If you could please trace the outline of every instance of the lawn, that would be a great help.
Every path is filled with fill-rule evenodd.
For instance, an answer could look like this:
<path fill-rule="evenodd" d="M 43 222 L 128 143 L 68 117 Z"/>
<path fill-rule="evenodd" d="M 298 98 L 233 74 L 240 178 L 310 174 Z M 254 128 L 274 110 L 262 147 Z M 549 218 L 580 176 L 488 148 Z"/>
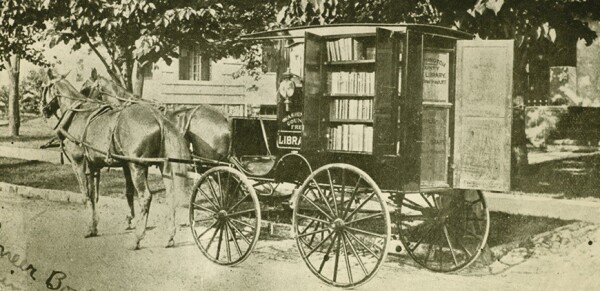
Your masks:
<path fill-rule="evenodd" d="M 526 177 L 522 178 L 520 185 L 516 187 L 515 191 L 520 191 L 526 193 L 536 193 L 557 194 L 565 198 L 570 198 L 591 197 L 600 198 L 600 155 L 594 155 L 585 157 L 568 159 L 546 162 L 534 165 L 530 165 Z"/>
<path fill-rule="evenodd" d="M 77 180 L 70 164 L 62 165 L 53 164 L 37 161 L 30 161 L 0 157 L 0 181 L 15 184 L 33 187 L 60 190 L 65 190 L 79 193 L 80 192 Z M 110 170 L 103 170 L 101 176 L 100 191 L 102 196 L 124 197 L 125 182 L 122 171 L 115 169 Z M 161 177 L 154 175 L 149 175 L 149 181 L 151 192 L 158 192 L 159 197 L 164 196 L 164 188 Z"/>

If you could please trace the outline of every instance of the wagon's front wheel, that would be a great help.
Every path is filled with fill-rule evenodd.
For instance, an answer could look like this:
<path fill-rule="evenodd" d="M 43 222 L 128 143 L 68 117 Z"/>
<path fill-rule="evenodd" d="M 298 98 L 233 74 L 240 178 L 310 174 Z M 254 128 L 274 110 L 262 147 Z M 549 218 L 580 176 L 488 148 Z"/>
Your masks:
<path fill-rule="evenodd" d="M 189 217 L 192 234 L 197 245 L 203 254 L 213 262 L 223 265 L 236 265 L 246 260 L 257 243 L 260 233 L 261 216 L 259 201 L 252 185 L 245 175 L 231 167 L 222 166 L 213 168 L 205 172 L 194 185 L 189 208 Z"/>
<path fill-rule="evenodd" d="M 489 232 L 490 222 L 489 212 L 484 195 L 481 191 L 471 190 L 449 190 L 444 192 L 434 193 L 425 193 L 405 194 L 401 197 L 402 201 L 397 212 L 397 221 L 400 238 L 404 245 L 407 252 L 417 263 L 426 268 L 438 272 L 450 272 L 462 270 L 475 261 L 482 251 L 486 244 Z"/>
<path fill-rule="evenodd" d="M 294 204 L 293 223 L 296 242 L 302 258 L 313 273 L 326 283 L 341 287 L 354 287 L 365 283 L 373 277 L 385 260 L 387 254 L 386 250 L 390 235 L 390 221 L 385 199 L 376 183 L 363 171 L 353 166 L 345 164 L 331 164 L 319 168 L 309 176 L 302 186 Z"/>

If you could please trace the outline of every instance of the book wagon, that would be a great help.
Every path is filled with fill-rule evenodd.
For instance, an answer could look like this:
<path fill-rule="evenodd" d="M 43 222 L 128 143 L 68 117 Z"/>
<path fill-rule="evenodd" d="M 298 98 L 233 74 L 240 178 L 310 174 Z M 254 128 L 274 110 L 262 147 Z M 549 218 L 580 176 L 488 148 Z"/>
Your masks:
<path fill-rule="evenodd" d="M 404 250 L 421 266 L 436 272 L 459 271 L 474 262 L 486 244 L 490 225 L 490 216 L 483 191 L 508 191 L 510 182 L 510 153 L 513 41 L 476 41 L 471 34 L 436 26 L 401 24 L 350 24 L 294 28 L 250 34 L 242 38 L 262 44 L 266 63 L 277 71 L 277 118 L 248 117 L 233 119 L 232 156 L 227 163 L 203 163 L 207 167 L 197 182 L 191 197 L 190 224 L 197 246 L 211 260 L 222 265 L 234 265 L 246 260 L 260 236 L 261 212 L 267 208 L 259 203 L 263 198 L 277 196 L 289 197 L 294 235 L 300 255 L 312 273 L 327 284 L 343 287 L 359 286 L 372 278 L 386 259 L 392 236 L 400 240 Z M 295 185 L 287 192 L 280 184 Z"/>

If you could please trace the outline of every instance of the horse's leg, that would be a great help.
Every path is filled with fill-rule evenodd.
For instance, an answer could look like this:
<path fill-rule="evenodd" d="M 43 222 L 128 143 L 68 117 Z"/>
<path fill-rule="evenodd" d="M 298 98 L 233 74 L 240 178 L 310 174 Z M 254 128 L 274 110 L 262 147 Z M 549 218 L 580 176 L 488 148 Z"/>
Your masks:
<path fill-rule="evenodd" d="M 137 222 L 134 245 L 133 244 L 132 249 L 139 249 L 139 243 L 144 237 L 147 224 L 148 217 L 152 196 L 148 186 L 147 175 L 148 168 L 145 166 L 132 163 L 129 163 L 129 167 L 131 172 L 132 181 L 135 188 L 138 194 L 140 208 Z"/>
<path fill-rule="evenodd" d="M 89 227 L 88 231 L 85 235 L 85 237 L 93 237 L 97 236 L 97 229 L 98 217 L 96 211 L 96 199 L 94 194 L 95 190 L 94 178 L 91 173 L 86 173 L 88 168 L 87 164 L 83 159 L 78 161 L 73 161 L 72 166 L 79 183 L 80 188 L 81 192 L 85 195 L 86 199 L 86 206 L 90 206 L 92 209 L 92 216 Z"/>
<path fill-rule="evenodd" d="M 127 226 L 127 230 L 135 229 L 134 228 L 131 221 L 135 218 L 134 204 L 134 196 L 135 190 L 132 179 L 131 172 L 128 166 L 124 166 L 123 169 L 126 185 L 125 189 L 125 193 L 130 211 L 130 214 L 126 216 Z"/>
<path fill-rule="evenodd" d="M 176 218 L 175 220 L 177 202 L 176 199 L 176 193 L 174 177 L 173 170 L 166 168 L 170 166 L 165 165 L 161 170 L 167 198 L 169 205 L 169 211 L 167 215 L 167 224 L 166 226 L 167 242 L 165 246 L 166 248 L 174 246 L 174 238 L 176 231 Z"/>
<path fill-rule="evenodd" d="M 98 236 L 97 226 L 99 219 L 97 213 L 97 206 L 99 192 L 98 194 L 97 191 L 98 189 L 96 184 L 97 180 L 96 175 L 99 170 L 90 168 L 87 168 L 89 172 L 85 173 L 85 177 L 87 180 L 87 184 L 88 202 L 92 209 L 92 218 L 88 232 L 86 237 L 93 237 Z"/>

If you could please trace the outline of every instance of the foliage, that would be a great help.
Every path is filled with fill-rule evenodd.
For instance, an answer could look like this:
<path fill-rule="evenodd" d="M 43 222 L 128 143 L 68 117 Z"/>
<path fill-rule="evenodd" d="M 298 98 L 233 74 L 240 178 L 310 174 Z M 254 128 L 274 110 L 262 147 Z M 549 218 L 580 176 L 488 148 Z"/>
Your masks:
<path fill-rule="evenodd" d="M 2 0 L 0 4 L 0 69 L 4 69 L 4 62 L 8 60 L 11 55 L 18 55 L 22 58 L 35 64 L 42 65 L 48 64 L 44 59 L 40 49 L 36 48 L 34 45 L 38 39 L 37 37 L 46 27 L 44 21 L 53 14 L 48 8 L 49 2 L 38 0 Z"/>
<path fill-rule="evenodd" d="M 142 66 L 163 59 L 168 65 L 174 57 L 178 57 L 177 50 L 178 46 L 199 46 L 205 55 L 214 58 L 219 58 L 230 55 L 238 56 L 245 52 L 247 46 L 237 42 L 239 35 L 256 30 L 268 29 L 271 24 L 266 20 L 273 19 L 277 9 L 277 2 L 223 0 L 219 1 L 206 0 L 202 1 L 136 0 L 72 0 L 53 2 L 53 8 L 64 11 L 62 15 L 53 18 L 53 28 L 48 35 L 51 47 L 60 42 L 69 43 L 74 51 L 88 44 L 104 63 L 112 78 L 131 90 L 133 69 L 136 64 Z"/>
<path fill-rule="evenodd" d="M 25 78 L 21 80 L 20 79 L 19 90 L 21 94 L 20 109 L 23 112 L 37 114 L 39 113 L 39 103 L 41 99 L 41 87 L 47 79 L 44 69 L 41 68 L 37 70 L 30 70 Z M 2 86 L 0 89 L 0 104 L 8 106 L 8 98 L 9 90 L 7 86 Z"/>

